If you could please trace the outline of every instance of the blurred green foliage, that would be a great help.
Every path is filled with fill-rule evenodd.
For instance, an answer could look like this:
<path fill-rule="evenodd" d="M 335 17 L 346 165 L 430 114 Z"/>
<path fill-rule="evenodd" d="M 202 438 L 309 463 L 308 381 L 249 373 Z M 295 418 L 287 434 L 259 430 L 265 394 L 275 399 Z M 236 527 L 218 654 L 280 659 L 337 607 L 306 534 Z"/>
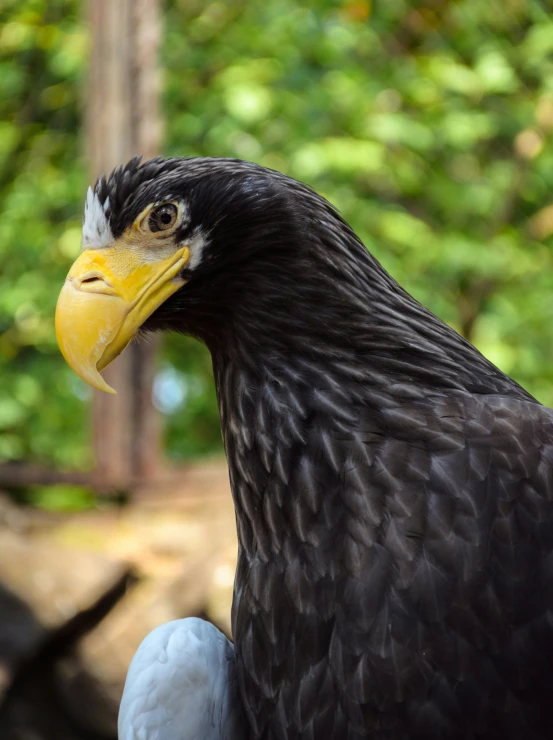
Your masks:
<path fill-rule="evenodd" d="M 23 498 L 24 503 L 41 508 L 48 511 L 65 513 L 85 510 L 98 507 L 105 503 L 93 492 L 85 487 L 62 484 L 55 485 L 33 486 L 25 490 Z"/>
<path fill-rule="evenodd" d="M 553 405 L 553 18 L 542 0 L 389 0 L 371 5 L 368 0 L 297 2 L 293 0 L 211 2 L 204 0 L 168 0 L 162 56 L 165 82 L 166 154 L 236 156 L 276 168 L 310 184 L 338 206 L 383 265 L 415 296 L 475 343 L 485 354 L 547 404 Z M 52 317 L 58 290 L 72 257 L 77 253 L 86 168 L 80 156 L 80 105 L 88 42 L 77 0 L 2 0 L 0 20 L 0 459 L 29 458 L 66 467 L 91 464 L 86 423 L 88 391 L 65 365 L 55 345 Z M 193 341 L 175 337 L 167 340 L 156 386 L 156 401 L 167 417 L 167 446 L 173 457 L 205 453 L 221 447 L 208 353 Z"/>

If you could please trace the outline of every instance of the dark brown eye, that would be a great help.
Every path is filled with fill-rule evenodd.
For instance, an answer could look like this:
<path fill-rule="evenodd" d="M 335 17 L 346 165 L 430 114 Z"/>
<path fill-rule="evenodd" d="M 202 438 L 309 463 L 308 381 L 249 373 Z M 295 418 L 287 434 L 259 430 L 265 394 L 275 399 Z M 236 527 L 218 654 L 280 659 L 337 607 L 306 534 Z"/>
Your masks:
<path fill-rule="evenodd" d="M 151 213 L 148 220 L 148 225 L 151 232 L 165 231 L 171 228 L 175 224 L 178 214 L 178 208 L 173 204 L 164 204 L 154 209 Z"/>

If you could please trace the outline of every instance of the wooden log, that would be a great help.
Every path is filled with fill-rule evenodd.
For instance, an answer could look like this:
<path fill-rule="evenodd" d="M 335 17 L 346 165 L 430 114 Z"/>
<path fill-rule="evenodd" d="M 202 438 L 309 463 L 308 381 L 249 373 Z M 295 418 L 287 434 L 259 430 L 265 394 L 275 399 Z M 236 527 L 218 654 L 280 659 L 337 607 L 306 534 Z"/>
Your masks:
<path fill-rule="evenodd" d="M 92 180 L 139 153 L 149 159 L 159 151 L 160 135 L 158 50 L 160 35 L 159 0 L 88 0 L 88 14 L 91 37 L 91 49 L 86 110 L 86 148 Z M 115 397 L 95 391 L 92 405 L 93 443 L 99 479 L 111 486 L 128 489 L 134 481 L 153 477 L 160 467 L 161 433 L 159 419 L 152 403 L 152 388 L 155 371 L 155 358 L 158 342 L 133 344 L 104 372 L 107 382 L 118 391 Z"/>

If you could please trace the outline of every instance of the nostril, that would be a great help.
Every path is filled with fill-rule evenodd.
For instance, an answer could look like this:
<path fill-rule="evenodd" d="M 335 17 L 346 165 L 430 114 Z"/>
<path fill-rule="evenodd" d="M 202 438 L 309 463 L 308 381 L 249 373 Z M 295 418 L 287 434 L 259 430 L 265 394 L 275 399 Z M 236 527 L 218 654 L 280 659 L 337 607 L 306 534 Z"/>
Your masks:
<path fill-rule="evenodd" d="M 106 294 L 114 294 L 113 288 L 107 279 L 101 274 L 94 272 L 77 277 L 70 278 L 74 283 L 76 288 L 81 291 Z"/>

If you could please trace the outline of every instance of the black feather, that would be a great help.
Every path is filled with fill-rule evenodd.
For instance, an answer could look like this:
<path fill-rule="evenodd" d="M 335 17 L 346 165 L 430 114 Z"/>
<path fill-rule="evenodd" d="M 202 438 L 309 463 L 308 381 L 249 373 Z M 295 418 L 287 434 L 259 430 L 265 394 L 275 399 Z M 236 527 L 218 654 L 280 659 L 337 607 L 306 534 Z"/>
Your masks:
<path fill-rule="evenodd" d="M 310 189 L 278 173 L 235 160 L 156 160 L 144 163 L 134 160 L 95 186 L 102 203 L 109 195 L 111 227 L 117 236 L 150 201 L 179 197 L 190 211 L 189 232 L 206 235 L 205 252 L 184 286 L 153 315 L 145 328 L 178 330 L 200 337 L 211 350 L 237 518 L 239 557 L 232 614 L 242 694 L 255 738 L 338 740 L 547 740 L 553 735 L 553 414 L 394 283 L 332 207 Z"/>

